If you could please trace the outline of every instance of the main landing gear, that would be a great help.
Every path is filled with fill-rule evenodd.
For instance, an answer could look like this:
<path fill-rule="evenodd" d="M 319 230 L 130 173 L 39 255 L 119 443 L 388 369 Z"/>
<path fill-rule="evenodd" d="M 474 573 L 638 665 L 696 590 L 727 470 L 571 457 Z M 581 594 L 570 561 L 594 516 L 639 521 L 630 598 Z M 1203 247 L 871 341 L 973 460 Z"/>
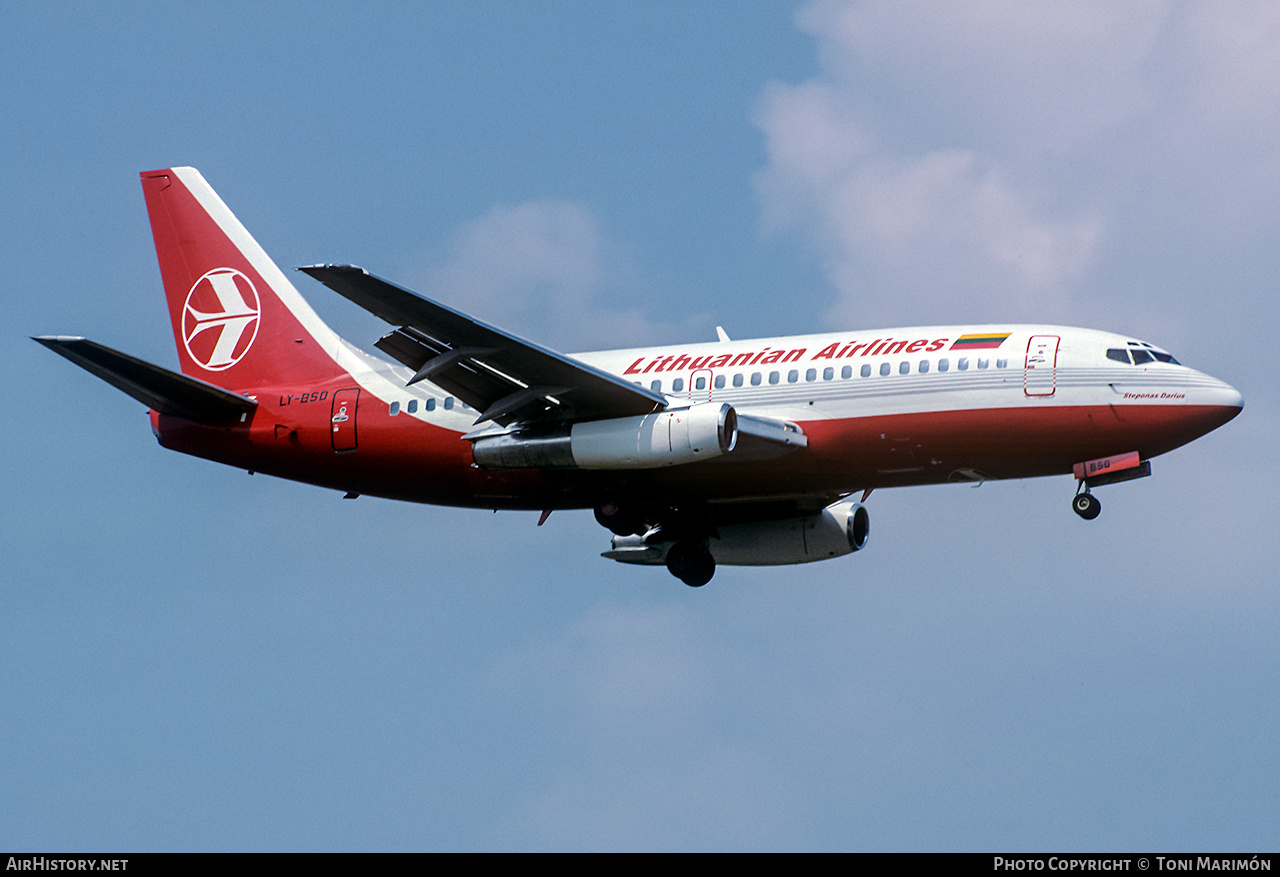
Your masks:
<path fill-rule="evenodd" d="M 714 575 L 716 565 L 714 559 L 703 543 L 692 540 L 681 540 L 673 544 L 668 551 L 665 562 L 670 573 L 691 587 L 700 587 L 708 583 Z"/>
<path fill-rule="evenodd" d="M 708 547 L 708 534 L 714 532 L 700 512 L 664 507 L 648 507 L 607 497 L 595 506 L 594 512 L 597 522 L 615 534 L 614 547 L 618 548 L 620 542 L 627 544 L 626 552 L 644 555 L 642 559 L 630 560 L 612 553 L 605 555 L 632 562 L 666 566 L 672 575 L 691 587 L 701 587 L 709 582 L 715 574 L 716 562 Z M 669 546 L 663 555 L 663 546 Z"/>

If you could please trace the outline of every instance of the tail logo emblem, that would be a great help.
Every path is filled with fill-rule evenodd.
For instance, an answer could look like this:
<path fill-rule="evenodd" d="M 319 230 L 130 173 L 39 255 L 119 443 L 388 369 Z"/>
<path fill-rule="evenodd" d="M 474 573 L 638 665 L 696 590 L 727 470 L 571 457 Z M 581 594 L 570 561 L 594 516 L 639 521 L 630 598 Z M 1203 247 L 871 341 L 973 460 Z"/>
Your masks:
<path fill-rule="evenodd" d="M 198 365 L 209 371 L 221 371 L 233 365 L 245 356 L 256 338 L 260 320 L 260 301 L 254 285 L 246 275 L 234 268 L 218 268 L 206 273 L 193 285 L 186 299 L 183 314 L 183 338 L 187 352 Z"/>

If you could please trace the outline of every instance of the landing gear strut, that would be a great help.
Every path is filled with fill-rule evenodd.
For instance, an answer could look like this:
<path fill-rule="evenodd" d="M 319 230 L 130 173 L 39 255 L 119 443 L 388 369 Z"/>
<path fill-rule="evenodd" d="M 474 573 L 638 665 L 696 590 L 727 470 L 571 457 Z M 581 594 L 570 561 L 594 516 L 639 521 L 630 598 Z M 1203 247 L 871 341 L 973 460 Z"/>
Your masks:
<path fill-rule="evenodd" d="M 691 587 L 701 587 L 711 580 L 715 571 L 715 560 L 703 544 L 692 540 L 681 540 L 672 545 L 666 555 L 666 564 L 670 573 Z"/>

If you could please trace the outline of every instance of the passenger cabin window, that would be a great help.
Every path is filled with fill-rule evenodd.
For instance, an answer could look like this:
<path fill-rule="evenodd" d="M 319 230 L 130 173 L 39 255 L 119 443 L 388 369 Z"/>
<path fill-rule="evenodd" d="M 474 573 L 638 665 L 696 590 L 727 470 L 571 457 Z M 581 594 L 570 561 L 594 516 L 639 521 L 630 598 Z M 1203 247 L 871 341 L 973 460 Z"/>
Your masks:
<path fill-rule="evenodd" d="M 701 377 L 696 378 L 694 388 L 698 390 L 702 390 L 706 388 L 707 384 L 705 377 L 699 376 Z"/>
<path fill-rule="evenodd" d="M 789 370 L 787 379 L 789 383 L 796 383 L 799 379 L 799 370 Z"/>
<path fill-rule="evenodd" d="M 678 393 L 683 391 L 684 387 L 684 380 L 680 378 L 673 379 L 672 388 L 673 393 Z"/>
<path fill-rule="evenodd" d="M 845 365 L 847 366 L 842 367 L 841 374 L 841 379 L 848 379 L 852 377 L 853 371 L 851 366 Z"/>
<path fill-rule="evenodd" d="M 899 373 L 902 375 L 906 375 L 910 373 L 910 362 L 904 361 L 899 364 Z"/>
<path fill-rule="evenodd" d="M 433 411 L 436 407 L 436 401 L 434 397 L 427 399 L 425 406 L 425 410 L 429 412 L 429 411 Z"/>
<path fill-rule="evenodd" d="M 996 362 L 996 366 L 999 370 L 1007 367 L 1007 359 L 998 359 Z"/>
<path fill-rule="evenodd" d="M 928 360 L 923 360 L 919 362 L 918 368 L 918 372 L 922 374 L 927 373 L 930 368 L 930 364 Z"/>
<path fill-rule="evenodd" d="M 887 376 L 891 373 L 892 367 L 890 363 L 886 362 L 881 364 L 880 369 L 880 376 Z"/>
<path fill-rule="evenodd" d="M 989 360 L 985 358 L 979 358 L 977 364 L 977 368 L 984 369 L 988 368 L 989 364 Z"/>
<path fill-rule="evenodd" d="M 715 388 L 719 389 L 723 389 L 725 386 L 725 375 L 717 375 L 714 380 L 714 384 Z"/>
<path fill-rule="evenodd" d="M 969 361 L 967 357 L 963 357 L 958 359 L 957 366 L 958 370 L 967 370 L 969 367 Z"/>
<path fill-rule="evenodd" d="M 780 379 L 780 372 L 776 371 L 769 372 L 768 380 L 771 385 L 775 385 L 779 383 Z"/>
<path fill-rule="evenodd" d="M 865 378 L 871 376 L 871 368 L 870 364 L 864 364 L 861 368 L 860 373 L 861 377 Z"/>
<path fill-rule="evenodd" d="M 834 377 L 834 369 L 831 367 L 826 367 L 823 372 L 823 381 L 831 381 Z"/>
<path fill-rule="evenodd" d="M 742 373 L 738 373 L 733 376 L 732 383 L 734 387 L 739 387 L 743 386 L 744 380 L 744 376 Z"/>
<path fill-rule="evenodd" d="M 938 372 L 944 372 L 948 371 L 949 367 L 949 361 L 947 358 L 939 359 L 938 366 Z"/>
<path fill-rule="evenodd" d="M 445 410 L 451 410 L 454 406 L 454 397 L 446 397 L 444 401 L 443 406 Z"/>
<path fill-rule="evenodd" d="M 652 382 L 650 388 L 652 392 L 661 393 L 662 389 L 662 384 L 661 380 L 656 380 Z"/>
<path fill-rule="evenodd" d="M 752 373 L 751 378 L 751 386 L 757 386 L 761 385 L 762 379 L 761 373 Z"/>
<path fill-rule="evenodd" d="M 395 401 L 390 404 L 390 415 L 395 416 L 399 414 L 400 410 L 400 405 L 399 401 Z"/>
<path fill-rule="evenodd" d="M 416 413 L 418 406 L 418 400 L 410 400 L 407 404 L 406 408 L 407 413 L 412 414 Z"/>

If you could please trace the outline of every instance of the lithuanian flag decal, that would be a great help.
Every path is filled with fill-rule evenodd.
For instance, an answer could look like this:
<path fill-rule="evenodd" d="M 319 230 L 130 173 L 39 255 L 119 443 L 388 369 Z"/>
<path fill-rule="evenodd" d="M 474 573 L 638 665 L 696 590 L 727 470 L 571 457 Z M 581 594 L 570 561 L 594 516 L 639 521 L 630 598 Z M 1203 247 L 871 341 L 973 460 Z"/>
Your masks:
<path fill-rule="evenodd" d="M 952 343 L 949 350 L 995 349 L 999 347 L 1012 333 L 991 333 L 989 334 L 969 334 L 961 335 L 956 341 Z"/>

